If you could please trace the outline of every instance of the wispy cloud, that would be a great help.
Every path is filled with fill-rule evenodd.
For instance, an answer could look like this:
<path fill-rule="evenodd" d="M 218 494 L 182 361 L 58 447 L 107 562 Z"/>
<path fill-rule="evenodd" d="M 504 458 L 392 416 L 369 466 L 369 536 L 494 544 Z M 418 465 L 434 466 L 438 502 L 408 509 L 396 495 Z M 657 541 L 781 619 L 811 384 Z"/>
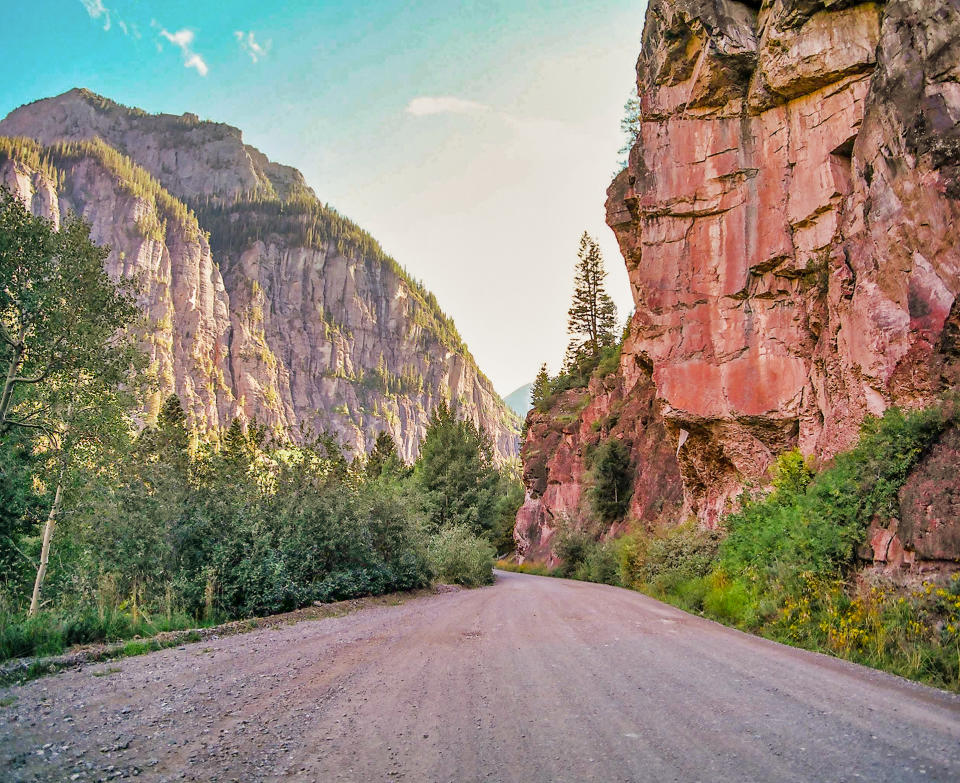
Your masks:
<path fill-rule="evenodd" d="M 202 56 L 193 50 L 193 44 L 195 36 L 194 31 L 187 29 L 182 29 L 172 33 L 164 28 L 160 28 L 160 36 L 176 46 L 181 50 L 184 58 L 184 67 L 193 68 L 202 76 L 207 76 L 209 69 Z"/>
<path fill-rule="evenodd" d="M 233 34 L 241 47 L 251 58 L 254 63 L 267 56 L 272 46 L 272 41 L 268 40 L 263 45 L 256 41 L 254 31 L 242 31 L 238 30 Z"/>
<path fill-rule="evenodd" d="M 103 18 L 104 24 L 103 30 L 109 31 L 111 27 L 110 11 L 106 8 L 101 0 L 80 0 L 91 19 L 98 20 Z"/>
<path fill-rule="evenodd" d="M 405 109 L 407 113 L 416 116 L 424 116 L 446 114 L 459 114 L 464 115 L 485 113 L 491 111 L 490 107 L 484 104 L 469 100 L 450 96 L 420 96 L 411 100 Z"/>
<path fill-rule="evenodd" d="M 127 22 L 119 17 L 115 9 L 108 8 L 101 0 L 80 0 L 90 18 L 96 21 L 103 20 L 103 31 L 110 31 L 115 23 L 116 27 L 126 36 L 132 36 L 138 40 L 141 36 L 136 24 Z"/>

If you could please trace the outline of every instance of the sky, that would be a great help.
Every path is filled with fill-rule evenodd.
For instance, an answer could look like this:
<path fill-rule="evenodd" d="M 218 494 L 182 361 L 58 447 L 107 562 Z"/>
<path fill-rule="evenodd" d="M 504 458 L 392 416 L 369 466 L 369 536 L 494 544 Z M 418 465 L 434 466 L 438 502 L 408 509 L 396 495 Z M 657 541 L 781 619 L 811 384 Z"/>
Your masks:
<path fill-rule="evenodd" d="M 25 103 L 79 86 L 151 112 L 190 113 L 241 127 L 245 139 L 274 160 L 299 168 L 320 198 L 368 230 L 390 254 L 433 291 L 501 395 L 533 379 L 541 362 L 558 372 L 567 341 L 566 322 L 579 237 L 585 229 L 599 241 L 607 264 L 609 291 L 624 319 L 633 308 L 626 273 L 611 231 L 604 224 L 605 190 L 616 171 L 624 103 L 631 94 L 644 14 L 645 0 L 537 0 L 328 2 L 324 0 L 253 1 L 40 0 L 4 8 L 7 50 L 0 66 L 0 116 Z"/>

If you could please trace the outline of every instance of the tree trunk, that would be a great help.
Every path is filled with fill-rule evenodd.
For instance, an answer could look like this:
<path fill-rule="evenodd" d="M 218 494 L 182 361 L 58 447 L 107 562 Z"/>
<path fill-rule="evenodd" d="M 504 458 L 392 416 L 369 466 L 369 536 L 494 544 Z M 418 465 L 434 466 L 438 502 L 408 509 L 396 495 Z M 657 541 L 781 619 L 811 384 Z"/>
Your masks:
<path fill-rule="evenodd" d="M 58 477 L 54 501 L 49 513 L 44 529 L 40 562 L 35 580 L 29 612 L 30 617 L 36 615 L 39 609 L 40 593 L 46 574 L 49 558 L 50 546 L 62 500 L 62 491 L 65 466 L 61 465 Z"/>
<path fill-rule="evenodd" d="M 0 435 L 4 435 L 10 426 L 7 422 L 7 413 L 12 397 L 13 388 L 15 384 L 15 380 L 23 355 L 23 350 L 21 346 L 14 346 L 13 354 L 4 380 L 4 384 L 0 398 Z"/>

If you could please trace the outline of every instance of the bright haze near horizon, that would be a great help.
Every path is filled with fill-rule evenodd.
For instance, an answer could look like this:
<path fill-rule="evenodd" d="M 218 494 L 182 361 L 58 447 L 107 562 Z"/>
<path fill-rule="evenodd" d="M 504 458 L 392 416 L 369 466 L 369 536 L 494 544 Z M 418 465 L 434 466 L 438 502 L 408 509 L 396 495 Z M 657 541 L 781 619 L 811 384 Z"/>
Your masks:
<path fill-rule="evenodd" d="M 276 161 L 299 168 L 320 198 L 370 232 L 386 250 L 436 294 L 442 308 L 452 316 L 478 363 L 503 396 L 532 379 L 542 361 L 558 371 L 567 341 L 566 320 L 579 237 L 585 229 L 600 242 L 609 274 L 607 285 L 623 320 L 633 308 L 625 268 L 604 217 L 605 190 L 616 171 L 624 103 L 631 93 L 645 7 L 644 0 L 432 2 L 203 2 L 115 0 L 58 0 L 6 7 L 3 17 L 16 39 L 2 65 L 0 116 L 25 103 L 80 86 L 148 112 L 192 113 L 240 127 L 246 140 Z"/>

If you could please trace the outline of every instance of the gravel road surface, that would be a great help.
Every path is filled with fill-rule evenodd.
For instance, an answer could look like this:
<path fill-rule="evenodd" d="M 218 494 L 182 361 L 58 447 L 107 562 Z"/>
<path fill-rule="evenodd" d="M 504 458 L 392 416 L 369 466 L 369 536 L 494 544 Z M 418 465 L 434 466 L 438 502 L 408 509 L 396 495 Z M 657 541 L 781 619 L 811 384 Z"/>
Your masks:
<path fill-rule="evenodd" d="M 230 637 L 70 671 L 0 691 L 0 761 L 0 781 L 83 781 L 119 779 L 215 781 L 599 781 L 960 781 L 960 698 L 874 671 L 751 637 L 684 613 L 633 592 L 600 585 L 498 572 L 495 586 L 416 598 L 394 607 L 373 607 L 351 615 Z"/>

